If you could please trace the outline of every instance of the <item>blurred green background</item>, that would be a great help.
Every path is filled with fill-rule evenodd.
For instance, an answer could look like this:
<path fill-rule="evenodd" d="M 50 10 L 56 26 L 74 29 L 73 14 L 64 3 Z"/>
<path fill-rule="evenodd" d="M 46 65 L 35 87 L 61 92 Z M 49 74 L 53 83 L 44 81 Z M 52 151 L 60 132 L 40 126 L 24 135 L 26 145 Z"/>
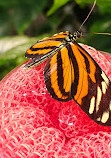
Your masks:
<path fill-rule="evenodd" d="M 61 31 L 68 31 L 72 32 L 77 31 L 84 20 L 88 14 L 95 0 L 9 0 L 0 0 L 0 80 L 12 69 L 26 60 L 24 56 L 25 51 L 33 44 L 38 40 L 46 37 L 51 36 L 55 33 L 59 33 Z M 84 25 L 81 30 L 84 36 L 78 41 L 94 47 L 97 49 L 104 51 L 111 52 L 111 36 L 105 35 L 94 35 L 93 32 L 104 32 L 111 33 L 111 0 L 97 0 L 96 5 L 92 13 L 87 21 Z"/>

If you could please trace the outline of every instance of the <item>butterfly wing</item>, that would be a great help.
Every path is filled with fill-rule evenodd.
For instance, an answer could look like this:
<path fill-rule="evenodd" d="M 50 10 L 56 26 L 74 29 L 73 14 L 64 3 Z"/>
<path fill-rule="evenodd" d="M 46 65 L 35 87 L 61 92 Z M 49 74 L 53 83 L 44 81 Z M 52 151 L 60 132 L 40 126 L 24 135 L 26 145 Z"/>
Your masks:
<path fill-rule="evenodd" d="M 109 126 L 111 126 L 111 82 L 106 75 L 101 69 L 99 66 L 87 52 L 75 41 L 74 42 L 72 45 L 68 45 L 69 48 L 67 49 L 71 52 L 72 56 L 72 61 L 74 57 L 76 61 L 76 66 L 74 62 L 73 63 L 73 67 L 74 67 L 79 70 L 78 71 L 76 75 L 78 76 L 78 81 L 74 79 L 74 81 L 72 81 L 71 94 L 73 98 L 80 106 L 82 110 L 86 112 L 86 114 L 96 122 L 99 124 Z"/>
<path fill-rule="evenodd" d="M 53 56 L 46 64 L 44 71 L 44 78 L 46 86 L 47 89 L 51 96 L 55 99 L 61 101 L 67 101 L 72 99 L 71 94 L 71 84 L 72 76 L 71 72 L 72 70 L 71 65 L 71 61 L 68 55 L 68 51 L 66 47 L 64 47 Z"/>
<path fill-rule="evenodd" d="M 25 65 L 25 68 L 30 67 L 36 65 L 38 65 L 50 58 L 52 56 L 63 47 L 64 43 L 63 45 L 63 42 L 66 36 L 67 37 L 69 34 L 69 32 L 62 32 L 58 34 L 55 34 L 54 36 L 47 38 L 44 39 L 39 41 L 32 46 L 26 51 L 25 56 L 25 57 L 33 59 L 33 60 Z"/>
<path fill-rule="evenodd" d="M 62 49 L 53 56 L 47 63 L 44 70 L 44 76 L 46 87 L 52 97 L 60 101 L 67 101 L 72 99 L 73 98 L 81 108 L 89 117 L 99 124 L 105 125 L 107 126 L 111 126 L 111 82 L 99 66 L 87 52 L 75 41 L 72 43 L 68 44 Z"/>

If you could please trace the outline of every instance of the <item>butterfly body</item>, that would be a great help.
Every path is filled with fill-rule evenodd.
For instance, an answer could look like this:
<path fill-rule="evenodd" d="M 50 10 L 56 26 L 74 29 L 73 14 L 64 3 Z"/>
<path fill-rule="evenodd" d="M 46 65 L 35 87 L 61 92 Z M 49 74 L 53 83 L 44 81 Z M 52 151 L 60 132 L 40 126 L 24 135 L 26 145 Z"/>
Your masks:
<path fill-rule="evenodd" d="M 32 58 L 32 61 L 26 64 L 24 68 L 28 68 L 34 66 L 34 65 L 38 65 L 47 60 L 48 60 L 44 69 L 44 79 L 46 87 L 51 96 L 55 99 L 59 101 L 68 101 L 72 99 L 80 106 L 83 111 L 85 111 L 88 116 L 92 119 L 99 124 L 109 126 L 111 126 L 111 82 L 109 79 L 99 66 L 86 50 L 81 47 L 76 41 L 76 40 L 82 36 L 81 32 L 76 32 L 72 34 L 68 32 L 64 32 L 55 35 L 51 37 L 39 41 L 30 48 L 27 51 L 25 55 L 27 57 Z"/>

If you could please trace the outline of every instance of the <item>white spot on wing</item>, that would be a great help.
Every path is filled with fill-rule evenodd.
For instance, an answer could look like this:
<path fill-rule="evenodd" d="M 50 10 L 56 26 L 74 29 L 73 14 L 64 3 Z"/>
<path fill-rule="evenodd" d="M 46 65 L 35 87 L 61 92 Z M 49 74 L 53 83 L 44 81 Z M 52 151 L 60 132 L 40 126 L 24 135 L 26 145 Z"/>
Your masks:
<path fill-rule="evenodd" d="M 71 42 L 70 43 L 71 45 L 75 45 Z"/>
<path fill-rule="evenodd" d="M 107 84 L 108 85 L 109 85 L 109 81 L 107 77 L 103 71 L 102 70 L 102 74 L 101 75 L 104 80 Z"/>
<path fill-rule="evenodd" d="M 101 122 L 104 123 L 106 123 L 109 117 L 109 111 L 105 112 L 104 112 L 102 116 Z"/>
<path fill-rule="evenodd" d="M 63 34 L 63 32 L 58 33 L 61 34 Z"/>
<path fill-rule="evenodd" d="M 59 34 L 55 34 L 52 36 L 57 36 Z"/>
<path fill-rule="evenodd" d="M 97 88 L 97 94 L 96 107 L 96 113 L 99 109 L 99 105 L 101 100 L 102 94 L 102 92 L 99 86 Z"/>
<path fill-rule="evenodd" d="M 106 82 L 102 81 L 101 85 L 102 83 L 102 91 L 104 95 L 106 92 L 107 86 Z"/>
<path fill-rule="evenodd" d="M 95 99 L 94 95 L 91 99 L 90 104 L 89 113 L 92 114 L 94 110 L 95 104 Z"/>
<path fill-rule="evenodd" d="M 97 118 L 97 122 L 98 121 L 102 120 L 99 118 L 101 117 Z"/>
<path fill-rule="evenodd" d="M 111 100 L 109 106 L 111 112 Z"/>

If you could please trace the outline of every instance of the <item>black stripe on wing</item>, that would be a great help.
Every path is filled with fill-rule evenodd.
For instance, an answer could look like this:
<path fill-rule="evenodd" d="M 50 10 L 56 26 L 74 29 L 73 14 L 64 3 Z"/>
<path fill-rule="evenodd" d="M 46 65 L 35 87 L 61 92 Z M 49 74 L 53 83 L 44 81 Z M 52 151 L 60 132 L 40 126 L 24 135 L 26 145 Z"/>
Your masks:
<path fill-rule="evenodd" d="M 64 80 L 63 71 L 64 71 L 63 68 L 63 62 L 61 56 L 61 52 L 60 50 L 57 54 L 57 66 L 56 70 L 53 71 L 55 72 L 51 73 L 51 71 L 56 68 L 54 68 L 55 62 L 52 67 L 52 65 L 50 65 L 50 64 L 52 57 L 46 64 L 44 70 L 44 79 L 46 87 L 51 96 L 55 99 L 59 101 L 64 101 L 62 102 L 68 101 L 72 99 L 71 96 L 71 92 L 66 92 L 64 88 L 63 89 Z M 57 82 L 58 86 L 56 87 L 59 89 L 56 89 L 56 94 L 54 91 L 52 84 L 55 84 L 53 83 L 51 83 L 51 77 L 53 77 L 53 73 L 55 73 L 57 70 L 57 75 L 55 79 L 55 82 Z M 57 96 L 58 91 L 61 91 L 59 92 L 63 95 L 61 97 Z M 68 68 L 70 67 L 67 67 L 66 73 L 68 72 Z"/>
<path fill-rule="evenodd" d="M 69 34 L 69 32 L 64 32 L 57 34 L 51 37 L 43 39 L 43 40 L 38 41 L 27 50 L 25 54 L 25 57 L 30 58 L 35 58 L 41 54 L 45 54 L 57 48 L 62 44 L 65 39 L 65 36 L 66 38 Z"/>
<path fill-rule="evenodd" d="M 30 46 L 32 47 L 28 49 L 25 54 L 25 57 L 29 58 L 33 58 L 31 59 L 36 58 L 40 58 L 46 54 L 50 53 L 52 51 L 58 48 L 59 50 L 59 47 L 55 46 L 50 46 L 50 45 L 46 47 L 37 48 L 33 48 L 34 44 L 33 46 Z M 31 53 L 28 53 L 29 50 Z M 35 50 L 36 53 L 34 53 Z M 41 53 L 42 50 L 43 53 Z M 47 51 L 46 53 L 44 52 Z M 58 50 L 56 50 L 56 51 L 57 51 Z"/>
<path fill-rule="evenodd" d="M 38 48 L 33 48 L 33 45 L 30 49 L 30 50 L 35 51 L 43 50 L 44 48 L 44 50 L 47 49 L 54 49 L 58 47 L 54 46 L 50 46 Z M 39 54 L 38 53 L 38 55 L 39 55 Z"/>
<path fill-rule="evenodd" d="M 63 72 L 63 67 L 62 66 L 63 62 L 61 56 L 61 52 L 59 51 L 57 55 L 57 71 L 58 81 L 58 85 L 60 90 L 64 97 L 65 96 L 69 95 L 68 91 L 66 94 L 64 87 L 63 89 L 63 86 L 64 81 Z"/>
<path fill-rule="evenodd" d="M 107 126 L 111 126 L 111 84 L 110 80 L 108 86 L 106 82 L 101 76 L 103 72 L 104 73 L 97 65 L 96 67 L 96 71 L 95 75 L 96 79 L 96 83 L 92 82 L 92 81 L 88 75 L 88 94 L 87 96 L 83 98 L 83 102 L 81 108 L 87 113 L 89 117 L 99 124 L 102 125 Z M 95 101 L 93 105 L 95 107 L 92 107 L 91 106 L 91 102 L 92 98 L 95 98 Z M 91 108 L 94 109 L 90 111 Z M 105 93 L 103 92 L 106 91 Z"/>
<path fill-rule="evenodd" d="M 111 126 L 111 81 L 109 79 L 99 66 L 92 57 L 88 54 L 86 50 L 81 47 L 80 45 L 75 42 L 73 43 L 77 44 L 78 49 L 82 55 L 83 55 L 86 66 L 86 70 L 88 74 L 88 93 L 82 100 L 82 104 L 80 106 L 83 111 L 85 111 L 88 116 L 96 122 L 101 125 L 107 126 Z M 92 61 L 93 65 L 94 63 L 95 74 L 94 74 L 96 82 L 93 82 L 90 76 L 90 70 L 91 68 L 89 64 L 88 59 L 84 54 L 85 51 Z M 83 85 L 84 86 L 85 82 Z"/>
<path fill-rule="evenodd" d="M 79 69 L 77 61 L 73 53 L 73 51 L 70 44 L 65 47 L 68 49 L 68 53 L 69 57 L 72 61 L 73 66 L 74 70 L 74 72 L 72 72 L 74 75 L 74 82 L 72 82 L 71 91 L 71 95 L 73 96 L 77 93 L 77 89 L 79 78 Z M 74 87 L 74 88 L 73 89 L 73 87 Z"/>

